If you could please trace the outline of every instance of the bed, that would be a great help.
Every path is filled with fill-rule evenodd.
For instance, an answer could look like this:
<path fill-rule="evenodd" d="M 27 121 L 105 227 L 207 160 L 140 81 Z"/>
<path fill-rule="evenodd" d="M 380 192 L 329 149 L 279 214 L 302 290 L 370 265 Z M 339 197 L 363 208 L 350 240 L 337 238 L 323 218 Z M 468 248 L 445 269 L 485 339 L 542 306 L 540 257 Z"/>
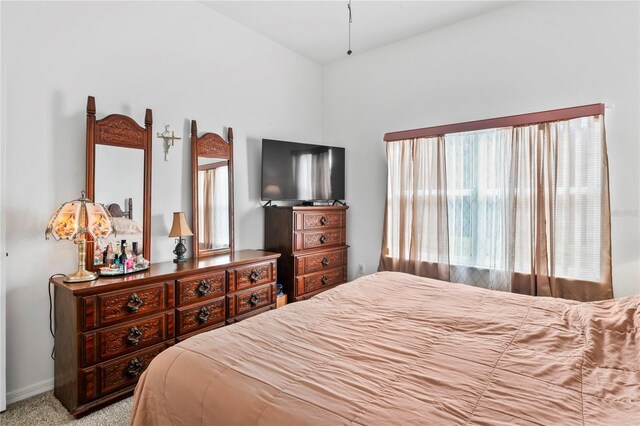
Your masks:
<path fill-rule="evenodd" d="M 347 283 L 304 302 L 296 303 L 222 329 L 197 335 L 165 351 L 153 360 L 137 385 L 131 419 L 131 425 L 198 424 L 238 425 L 449 424 L 555 424 L 636 425 L 640 420 L 640 295 L 599 302 L 586 303 L 498 292 L 391 272 L 381 272 Z"/>

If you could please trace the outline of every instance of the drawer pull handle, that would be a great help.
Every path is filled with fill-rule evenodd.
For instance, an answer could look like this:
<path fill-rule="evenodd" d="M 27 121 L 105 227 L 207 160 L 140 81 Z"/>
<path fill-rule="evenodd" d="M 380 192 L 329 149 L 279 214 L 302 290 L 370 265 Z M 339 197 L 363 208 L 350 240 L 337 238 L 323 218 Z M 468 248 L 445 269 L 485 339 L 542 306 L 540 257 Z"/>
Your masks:
<path fill-rule="evenodd" d="M 324 234 L 322 234 L 319 240 L 321 244 L 325 244 L 327 240 L 327 236 Z"/>
<path fill-rule="evenodd" d="M 201 280 L 197 289 L 198 293 L 202 296 L 206 296 L 210 292 L 211 288 L 211 286 L 210 282 L 206 280 Z"/>
<path fill-rule="evenodd" d="M 210 316 L 210 314 L 207 308 L 206 307 L 202 307 L 199 312 L 198 317 L 198 321 L 199 319 L 200 323 L 206 323 L 208 320 Z"/>
<path fill-rule="evenodd" d="M 249 301 L 252 306 L 256 306 L 259 302 L 260 298 L 258 294 L 256 293 L 252 293 L 250 297 Z"/>
<path fill-rule="evenodd" d="M 143 336 L 143 333 L 135 326 L 134 326 L 130 328 L 129 333 L 127 337 L 127 341 L 132 345 L 135 346 L 139 344 L 140 340 Z"/>
<path fill-rule="evenodd" d="M 260 277 L 260 274 L 254 269 L 252 269 L 249 276 L 250 281 L 253 283 L 257 282 Z"/>
<path fill-rule="evenodd" d="M 320 219 L 320 224 L 323 225 L 327 225 L 325 224 L 329 221 L 325 218 L 327 217 L 322 216 Z"/>
<path fill-rule="evenodd" d="M 133 293 L 130 297 L 128 302 L 126 306 L 126 309 L 130 312 L 134 313 L 137 312 L 144 303 L 144 301 L 140 299 L 136 293 Z"/>
<path fill-rule="evenodd" d="M 127 375 L 131 377 L 137 377 L 141 372 L 144 367 L 144 365 L 137 358 L 133 358 L 129 363 L 126 372 Z"/>
<path fill-rule="evenodd" d="M 323 276 L 321 280 L 322 281 L 322 285 L 327 285 L 329 282 L 329 278 L 327 276 Z"/>
<path fill-rule="evenodd" d="M 325 257 L 322 258 L 322 262 L 321 262 L 323 266 L 327 267 L 328 266 L 330 262 L 329 258 L 325 256 Z"/>

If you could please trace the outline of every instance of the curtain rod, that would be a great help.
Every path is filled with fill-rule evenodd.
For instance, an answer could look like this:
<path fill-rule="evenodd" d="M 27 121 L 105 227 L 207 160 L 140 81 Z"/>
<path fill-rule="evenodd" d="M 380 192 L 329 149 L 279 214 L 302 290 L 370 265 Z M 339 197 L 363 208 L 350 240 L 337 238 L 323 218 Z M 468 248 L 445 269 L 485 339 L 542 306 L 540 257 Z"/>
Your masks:
<path fill-rule="evenodd" d="M 435 136 L 451 133 L 455 133 L 505 127 L 528 125 L 546 122 L 565 120 L 589 116 L 604 114 L 605 105 L 602 103 L 588 105 L 531 113 L 508 116 L 496 118 L 472 121 L 453 124 L 416 129 L 386 133 L 383 141 L 390 142 L 401 140 Z"/>

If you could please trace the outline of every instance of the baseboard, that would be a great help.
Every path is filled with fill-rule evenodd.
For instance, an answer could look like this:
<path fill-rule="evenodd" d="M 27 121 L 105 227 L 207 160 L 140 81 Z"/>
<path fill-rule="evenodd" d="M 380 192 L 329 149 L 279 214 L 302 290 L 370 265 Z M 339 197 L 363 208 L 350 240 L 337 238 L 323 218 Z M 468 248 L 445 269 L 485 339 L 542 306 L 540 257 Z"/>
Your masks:
<path fill-rule="evenodd" d="M 30 385 L 26 386 L 22 388 L 11 391 L 6 394 L 6 401 L 7 405 L 51 390 L 54 388 L 54 379 L 52 378 Z"/>

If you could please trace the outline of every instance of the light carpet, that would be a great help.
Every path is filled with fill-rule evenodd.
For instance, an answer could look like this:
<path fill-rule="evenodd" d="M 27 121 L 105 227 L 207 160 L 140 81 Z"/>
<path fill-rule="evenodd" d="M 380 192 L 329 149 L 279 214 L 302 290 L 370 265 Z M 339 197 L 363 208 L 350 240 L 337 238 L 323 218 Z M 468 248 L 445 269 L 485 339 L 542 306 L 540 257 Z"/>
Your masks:
<path fill-rule="evenodd" d="M 0 426 L 42 426 L 46 425 L 104 426 L 128 425 L 132 402 L 132 397 L 127 398 L 77 420 L 72 416 L 54 396 L 53 390 L 15 403 L 8 406 L 6 411 L 0 414 Z"/>

